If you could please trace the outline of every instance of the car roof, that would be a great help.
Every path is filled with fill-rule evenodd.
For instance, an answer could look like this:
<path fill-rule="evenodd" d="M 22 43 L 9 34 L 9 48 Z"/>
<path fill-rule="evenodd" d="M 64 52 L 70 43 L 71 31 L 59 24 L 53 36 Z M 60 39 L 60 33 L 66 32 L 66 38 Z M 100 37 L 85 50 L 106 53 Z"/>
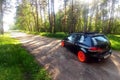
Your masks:
<path fill-rule="evenodd" d="M 79 32 L 75 33 L 71 33 L 71 34 L 82 35 L 94 37 L 95 36 L 101 36 L 105 35 L 100 33 L 94 32 Z"/>

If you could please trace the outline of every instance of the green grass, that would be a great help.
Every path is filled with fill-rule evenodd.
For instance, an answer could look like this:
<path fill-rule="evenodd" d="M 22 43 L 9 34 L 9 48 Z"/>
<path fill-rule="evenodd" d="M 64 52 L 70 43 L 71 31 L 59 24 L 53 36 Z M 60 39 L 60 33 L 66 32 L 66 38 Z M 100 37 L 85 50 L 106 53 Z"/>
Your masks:
<path fill-rule="evenodd" d="M 112 48 L 113 50 L 117 50 L 120 51 L 120 35 L 114 35 L 114 34 L 110 34 L 106 36 L 109 38 L 110 42 L 111 42 Z M 56 34 L 52 34 L 52 33 L 46 33 L 46 32 L 39 33 L 41 36 L 51 37 L 51 38 L 58 38 L 58 39 L 62 39 L 65 38 L 68 35 L 69 35 L 64 33 L 64 32 L 58 32 Z M 38 33 L 37 33 L 38 34 Z"/>
<path fill-rule="evenodd" d="M 109 38 L 109 39 L 111 43 L 112 47 L 113 50 L 117 50 L 120 51 L 120 35 L 110 34 L 106 36 Z M 38 32 L 28 32 L 26 33 L 35 34 L 48 37 L 52 38 L 56 38 L 61 39 L 65 38 L 68 34 L 67 34 L 63 32 L 58 32 L 54 34 L 46 32 L 36 33 Z"/>
<path fill-rule="evenodd" d="M 40 32 L 42 33 L 38 33 L 42 36 L 44 36 L 52 38 L 62 39 L 66 37 L 68 34 L 67 34 L 63 32 L 58 32 L 54 34 L 52 33 Z"/>
<path fill-rule="evenodd" d="M 68 37 L 68 34 L 63 32 L 57 32 L 54 34 L 55 33 L 45 32 L 39 32 L 41 33 L 37 32 L 31 32 L 27 31 L 23 31 L 21 32 L 25 32 L 29 34 L 33 34 L 43 36 L 53 38 L 62 39 L 66 37 L 67 35 Z"/>
<path fill-rule="evenodd" d="M 18 40 L 17 40 L 10 38 L 8 34 L 4 34 L 6 35 L 0 35 L 0 80 L 51 80 L 49 76 L 45 70 L 44 69 L 44 68 L 39 65 L 38 65 L 37 61 L 35 61 L 34 57 L 30 54 L 23 48 L 22 49 L 21 45 Z"/>
<path fill-rule="evenodd" d="M 110 39 L 110 40 L 112 47 L 112 49 L 120 51 L 120 35 L 119 35 L 110 34 L 106 36 Z"/>

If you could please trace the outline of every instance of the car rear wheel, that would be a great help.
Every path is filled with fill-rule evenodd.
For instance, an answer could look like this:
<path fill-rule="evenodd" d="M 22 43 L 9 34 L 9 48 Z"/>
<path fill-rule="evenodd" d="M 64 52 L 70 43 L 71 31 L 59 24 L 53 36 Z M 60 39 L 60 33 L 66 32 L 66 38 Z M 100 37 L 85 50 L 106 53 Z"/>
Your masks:
<path fill-rule="evenodd" d="M 83 51 L 79 51 L 78 54 L 78 60 L 81 62 L 86 62 L 87 60 L 87 58 L 84 52 Z"/>
<path fill-rule="evenodd" d="M 65 46 L 65 42 L 63 40 L 61 43 L 62 48 L 63 47 Z"/>

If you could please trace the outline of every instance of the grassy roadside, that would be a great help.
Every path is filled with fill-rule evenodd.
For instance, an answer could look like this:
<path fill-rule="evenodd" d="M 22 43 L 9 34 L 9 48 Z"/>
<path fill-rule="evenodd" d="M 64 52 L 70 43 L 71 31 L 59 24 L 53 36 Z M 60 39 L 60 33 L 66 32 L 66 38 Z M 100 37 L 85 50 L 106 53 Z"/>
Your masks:
<path fill-rule="evenodd" d="M 109 39 L 111 43 L 113 51 L 114 50 L 120 51 L 120 35 L 109 34 L 109 35 L 106 36 L 109 38 Z M 28 32 L 26 33 L 35 34 L 48 37 L 53 38 L 62 39 L 68 35 L 69 34 L 67 34 L 63 32 L 58 32 L 55 34 L 50 33 L 46 32 L 37 33 L 35 32 Z"/>
<path fill-rule="evenodd" d="M 110 34 L 106 36 L 109 38 L 109 39 L 111 43 L 113 51 L 114 50 L 116 50 L 120 51 L 120 35 L 119 35 Z"/>
<path fill-rule="evenodd" d="M 21 47 L 21 45 L 18 40 L 12 39 L 10 38 L 8 34 L 4 34 L 6 35 L 0 35 L 0 80 L 50 80 L 50 79 L 46 71 L 41 67 L 37 63 L 34 59 L 34 57 L 28 53 L 25 49 Z"/>
<path fill-rule="evenodd" d="M 107 34 L 107 36 L 111 43 L 112 47 L 113 51 L 114 50 L 120 51 L 120 35 L 109 34 L 108 36 Z M 47 33 L 43 32 L 45 33 L 40 33 L 41 36 L 44 36 L 54 38 L 62 39 L 68 35 L 69 34 L 62 33 L 64 32 L 59 32 L 55 34 Z"/>
<path fill-rule="evenodd" d="M 53 38 L 61 39 L 65 38 L 68 34 L 67 34 L 63 32 L 58 32 L 54 34 L 52 33 L 41 32 L 43 33 L 39 33 L 39 35 L 48 37 Z"/>
<path fill-rule="evenodd" d="M 68 34 L 63 32 L 57 32 L 54 34 L 55 33 L 43 32 L 38 33 L 40 32 L 34 32 L 24 31 L 20 31 L 23 32 L 30 34 L 38 35 L 47 37 L 52 38 L 62 39 L 66 37 L 67 35 L 68 37 Z"/>
<path fill-rule="evenodd" d="M 107 34 L 107 36 L 111 43 L 112 47 L 113 51 L 114 50 L 120 51 L 120 35 L 109 34 L 108 36 Z M 61 39 L 65 38 L 68 34 L 66 34 L 63 32 L 59 32 L 55 34 L 47 33 L 43 32 L 38 34 L 42 35 L 40 36 L 44 36 L 48 37 Z"/>

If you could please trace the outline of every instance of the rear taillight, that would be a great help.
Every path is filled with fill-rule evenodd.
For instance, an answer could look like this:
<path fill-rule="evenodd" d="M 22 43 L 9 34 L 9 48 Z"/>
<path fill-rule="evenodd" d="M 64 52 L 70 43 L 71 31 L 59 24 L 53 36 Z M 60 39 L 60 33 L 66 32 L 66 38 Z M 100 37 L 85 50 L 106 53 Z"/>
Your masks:
<path fill-rule="evenodd" d="M 102 52 L 103 50 L 101 48 L 95 47 L 90 47 L 89 50 L 91 52 Z"/>

